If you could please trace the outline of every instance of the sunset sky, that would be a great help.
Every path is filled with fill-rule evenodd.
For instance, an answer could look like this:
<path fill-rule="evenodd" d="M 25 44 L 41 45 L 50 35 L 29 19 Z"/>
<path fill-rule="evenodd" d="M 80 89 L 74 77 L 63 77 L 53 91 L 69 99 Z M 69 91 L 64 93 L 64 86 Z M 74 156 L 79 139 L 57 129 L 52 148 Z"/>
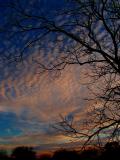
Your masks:
<path fill-rule="evenodd" d="M 48 54 L 51 52 L 55 54 L 60 46 L 55 47 L 53 43 L 49 42 L 49 39 L 45 40 L 49 48 L 44 48 L 46 47 L 45 43 L 43 48 L 37 52 L 38 45 L 33 49 L 26 52 L 24 61 L 17 63 L 10 63 L 1 60 L 0 67 L 0 147 L 13 147 L 19 145 L 27 145 L 40 146 L 41 149 L 53 148 L 57 148 L 61 144 L 67 143 L 71 142 L 69 138 L 64 136 L 51 127 L 55 123 L 60 121 L 60 115 L 66 116 L 69 120 L 74 117 L 79 120 L 84 112 L 87 105 L 87 102 L 82 99 L 88 95 L 88 91 L 85 85 L 81 85 L 84 81 L 82 75 L 85 69 L 79 66 L 69 66 L 64 69 L 59 76 L 56 77 L 54 72 L 45 72 L 44 74 L 38 73 L 38 64 L 32 61 L 32 57 L 38 57 L 44 54 L 50 55 Z M 10 51 L 16 52 L 23 46 L 22 42 L 17 36 L 14 40 L 5 40 L 4 34 L 1 34 L 0 39 L 1 42 L 0 47 L 0 56 L 3 57 L 2 53 L 8 49 L 10 48 Z M 52 17 L 52 12 L 57 9 L 62 9 L 65 4 L 64 0 L 40 0 L 39 6 L 44 13 L 49 14 L 50 17 Z M 9 9 L 7 10 L 1 9 L 0 17 L 3 14 L 10 13 Z M 0 0 L 0 4 L 4 4 L 10 0 Z M 2 25 L 4 22 L 4 17 L 0 21 Z M 55 49 L 50 51 L 49 47 L 50 46 Z M 27 6 L 27 3 L 23 4 Z M 32 0 L 28 2 L 32 2 Z"/>
<path fill-rule="evenodd" d="M 120 31 L 119 10 L 120 6 L 119 1 L 109 0 L 105 1 L 101 0 L 96 1 L 92 0 L 4 0 L 0 0 L 0 148 L 10 151 L 17 146 L 33 146 L 35 150 L 43 152 L 54 151 L 60 148 L 80 149 L 83 147 L 96 145 L 101 146 L 110 141 L 118 141 L 119 137 L 119 127 L 120 117 L 119 113 L 120 108 L 119 104 L 120 88 L 119 76 L 120 70 Z"/>

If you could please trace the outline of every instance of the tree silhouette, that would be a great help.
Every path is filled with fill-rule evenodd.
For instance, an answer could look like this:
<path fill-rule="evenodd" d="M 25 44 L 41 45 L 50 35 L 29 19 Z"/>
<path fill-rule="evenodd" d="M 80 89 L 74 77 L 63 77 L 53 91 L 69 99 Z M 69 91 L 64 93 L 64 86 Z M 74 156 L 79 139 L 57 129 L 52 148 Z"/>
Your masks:
<path fill-rule="evenodd" d="M 89 148 L 89 147 L 84 150 L 78 150 L 80 151 L 73 150 L 61 149 L 57 150 L 53 153 L 49 155 L 50 154 L 40 154 L 39 157 L 35 157 L 35 151 L 33 154 L 33 149 L 30 147 L 18 147 L 13 150 L 11 156 L 7 156 L 7 154 L 5 150 L 1 150 L 0 153 L 0 160 L 19 160 L 23 159 L 38 160 L 83 160 L 81 159 L 88 160 L 98 160 L 115 159 L 119 159 L 120 157 L 120 146 L 118 142 L 114 141 L 115 142 L 109 142 L 105 144 L 103 148 L 100 149 L 96 148 Z"/>
<path fill-rule="evenodd" d="M 120 146 L 118 142 L 110 142 L 106 144 L 104 148 L 105 148 L 105 150 L 102 155 L 102 159 L 116 159 L 120 158 Z"/>
<path fill-rule="evenodd" d="M 34 150 L 32 149 L 34 148 L 28 147 L 24 147 L 20 146 L 22 147 L 18 147 L 13 150 L 11 157 L 13 157 L 13 159 L 18 160 L 24 159 L 35 160 L 36 158 L 36 154 Z"/>
<path fill-rule="evenodd" d="M 61 130 L 69 135 L 73 135 L 77 137 L 87 137 L 87 142 L 94 139 L 99 141 L 102 134 L 104 133 L 108 139 L 119 139 L 120 109 L 120 86 L 119 82 L 120 68 L 120 21 L 119 23 L 120 15 L 120 4 L 119 0 L 70 0 L 66 1 L 64 8 L 55 12 L 51 12 L 50 16 L 41 12 L 40 4 L 40 0 L 33 0 L 31 3 L 27 0 L 27 6 L 19 0 L 14 0 L 1 6 L 9 9 L 11 14 L 6 18 L 6 23 L 1 27 L 2 33 L 7 33 L 7 37 L 11 38 L 13 43 L 17 37 L 21 43 L 20 48 L 15 59 L 19 61 L 24 59 L 25 55 L 29 51 L 38 47 L 39 56 L 35 57 L 33 55 L 32 59 L 38 66 L 41 73 L 45 71 L 59 71 L 59 72 L 69 65 L 74 64 L 90 66 L 92 76 L 99 86 L 100 94 L 95 95 L 97 100 L 101 103 L 101 107 L 95 107 L 91 114 L 94 119 L 93 121 L 87 122 L 89 132 L 84 131 L 84 133 L 80 132 L 74 128 L 73 124 L 71 124 L 64 118 L 62 118 L 63 121 L 59 123 Z M 12 46 L 14 50 L 11 55 L 8 50 L 7 56 L 12 60 L 13 55 L 17 52 L 14 46 Z M 49 48 L 49 52 L 47 54 L 46 48 Z"/>

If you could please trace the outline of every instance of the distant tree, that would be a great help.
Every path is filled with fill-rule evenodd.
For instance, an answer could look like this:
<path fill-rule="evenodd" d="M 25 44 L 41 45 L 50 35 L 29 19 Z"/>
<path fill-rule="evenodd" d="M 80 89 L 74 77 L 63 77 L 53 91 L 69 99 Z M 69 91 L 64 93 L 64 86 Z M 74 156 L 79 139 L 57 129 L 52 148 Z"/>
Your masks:
<path fill-rule="evenodd" d="M 102 155 L 101 159 L 105 160 L 108 159 L 119 159 L 120 157 L 120 146 L 118 142 L 110 142 L 106 144 L 104 148 L 105 149 Z"/>
<path fill-rule="evenodd" d="M 92 110 L 91 119 L 93 120 L 87 122 L 87 127 L 84 131 L 84 133 L 77 129 L 64 118 L 62 122 L 59 123 L 61 129 L 65 134 L 80 138 L 87 137 L 86 144 L 89 142 L 97 139 L 100 144 L 100 139 L 106 136 L 106 140 L 119 140 L 120 116 L 120 84 L 119 80 L 120 76 L 120 0 L 67 0 L 63 9 L 53 12 L 51 11 L 49 15 L 41 10 L 40 5 L 41 0 L 25 1 L 27 5 L 19 0 L 15 0 L 13 1 L 9 1 L 0 7 L 7 8 L 10 14 L 6 14 L 5 22 L 1 30 L 1 34 L 5 33 L 12 43 L 12 50 L 8 49 L 4 54 L 11 60 L 22 61 L 27 53 L 31 51 L 35 51 L 40 54 L 36 57 L 32 57 L 33 62 L 38 63 L 39 72 L 41 73 L 45 71 L 62 71 L 65 67 L 73 64 L 82 66 L 83 65 L 90 69 L 90 77 L 93 77 L 99 87 L 98 89 L 100 94 L 96 93 L 93 99 L 102 104 L 98 107 L 96 105 L 94 111 Z M 19 40 L 21 44 L 18 49 L 15 42 Z M 49 47 L 49 52 L 46 51 Z M 18 52 L 16 53 L 16 48 Z"/>
<path fill-rule="evenodd" d="M 13 150 L 11 157 L 16 160 L 26 159 L 31 160 L 35 160 L 36 158 L 36 154 L 32 147 L 26 147 L 22 146 L 24 147 L 18 147 Z"/>
<path fill-rule="evenodd" d="M 110 142 L 106 143 L 104 148 L 106 149 L 104 150 L 110 150 L 108 151 L 113 150 L 118 149 L 116 150 L 120 149 L 120 147 L 119 142 Z"/>

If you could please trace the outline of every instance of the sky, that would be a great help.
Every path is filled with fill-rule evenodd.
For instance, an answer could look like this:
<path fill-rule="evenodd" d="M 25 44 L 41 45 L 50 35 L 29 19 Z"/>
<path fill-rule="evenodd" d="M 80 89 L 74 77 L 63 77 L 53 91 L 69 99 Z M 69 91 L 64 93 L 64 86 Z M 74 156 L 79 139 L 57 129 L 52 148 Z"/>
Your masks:
<path fill-rule="evenodd" d="M 43 149 L 51 148 L 56 148 L 67 143 L 71 143 L 71 139 L 67 137 L 60 133 L 51 126 L 60 121 L 60 115 L 66 116 L 68 119 L 75 118 L 76 122 L 80 120 L 86 110 L 88 103 L 82 99 L 89 95 L 88 90 L 85 85 L 81 84 L 86 81 L 82 79 L 84 70 L 86 69 L 79 66 L 70 66 L 65 68 L 60 74 L 55 72 L 46 72 L 42 74 L 38 72 L 38 64 L 32 61 L 32 57 L 39 58 L 43 59 L 42 55 L 47 55 L 47 58 L 51 58 L 49 55 L 51 52 L 55 54 L 62 47 L 60 43 L 59 46 L 55 46 L 54 43 L 50 42 L 49 39 L 45 41 L 48 47 L 46 47 L 45 43 L 42 44 L 42 49 L 38 51 L 39 43 L 30 50 L 30 49 L 25 52 L 25 58 L 23 62 L 16 63 L 9 63 L 2 59 L 4 52 L 7 56 L 9 50 L 13 55 L 23 47 L 25 40 L 22 39 L 22 35 L 17 36 L 12 39 L 6 40 L 6 35 L 1 33 L 0 36 L 1 43 L 0 46 L 0 56 L 1 60 L 0 67 L 0 147 L 10 148 L 21 145 L 31 145 Z M 63 0 L 59 1 L 55 0 L 41 0 L 39 4 L 43 14 L 46 13 L 51 19 L 54 10 L 63 8 L 65 2 Z M 2 13 L 5 15 L 12 12 L 8 9 L 1 9 L 0 17 Z M 30 38 L 35 34 L 30 32 L 30 34 L 24 37 Z M 0 0 L 1 5 L 7 3 L 9 0 L 4 1 Z M 3 17 L 0 21 L 1 24 L 4 24 L 5 20 L 3 15 Z M 22 5 L 27 6 L 27 1 L 22 1 Z M 52 49 L 48 49 L 50 45 Z M 35 0 L 28 2 L 35 2 Z M 59 39 L 63 38 L 59 36 Z M 62 19 L 60 22 L 62 23 Z"/>
<path fill-rule="evenodd" d="M 52 127 L 55 123 L 60 121 L 60 114 L 69 118 L 74 117 L 79 120 L 80 116 L 84 113 L 84 109 L 86 102 L 82 100 L 87 94 L 87 90 L 84 86 L 80 85 L 80 68 L 72 67 L 66 68 L 60 76 L 56 78 L 52 77 L 48 74 L 40 75 L 36 75 L 33 71 L 26 67 L 25 66 L 24 70 L 19 73 L 19 77 L 12 78 L 11 73 L 7 78 L 2 80 L 0 86 L 0 145 L 4 147 L 20 145 L 26 145 L 41 146 L 47 144 L 51 145 L 51 147 L 56 144 L 56 146 L 60 144 L 68 143 L 70 142 L 70 138 L 64 136 L 54 129 Z"/>

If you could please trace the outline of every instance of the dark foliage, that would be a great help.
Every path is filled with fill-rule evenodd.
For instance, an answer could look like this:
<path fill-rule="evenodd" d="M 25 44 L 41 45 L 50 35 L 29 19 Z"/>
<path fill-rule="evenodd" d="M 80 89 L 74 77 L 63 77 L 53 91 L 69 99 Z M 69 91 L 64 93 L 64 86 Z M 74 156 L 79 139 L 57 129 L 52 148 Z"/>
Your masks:
<path fill-rule="evenodd" d="M 32 147 L 18 147 L 14 149 L 12 153 L 11 157 L 16 160 L 22 160 L 23 159 L 32 160 L 36 159 L 36 154 Z"/>
<path fill-rule="evenodd" d="M 78 152 L 78 151 L 71 150 L 67 150 L 63 149 L 55 151 L 53 155 L 52 156 L 48 154 L 49 155 L 40 155 L 40 157 L 38 157 L 36 156 L 36 152 L 30 147 L 19 147 L 15 148 L 10 156 L 7 155 L 6 151 L 1 150 L 0 153 L 0 160 L 99 160 L 116 159 L 114 160 L 120 159 L 120 144 L 117 142 L 109 142 L 101 149 L 96 149 L 90 148 L 92 149 L 86 149 L 82 151 Z"/>
<path fill-rule="evenodd" d="M 4 150 L 0 150 L 0 160 L 8 160 L 9 158 L 6 151 Z"/>
<path fill-rule="evenodd" d="M 120 146 L 118 142 L 109 142 L 111 143 L 107 143 L 105 146 L 105 149 L 101 157 L 101 159 L 105 160 L 106 159 L 120 159 Z"/>

